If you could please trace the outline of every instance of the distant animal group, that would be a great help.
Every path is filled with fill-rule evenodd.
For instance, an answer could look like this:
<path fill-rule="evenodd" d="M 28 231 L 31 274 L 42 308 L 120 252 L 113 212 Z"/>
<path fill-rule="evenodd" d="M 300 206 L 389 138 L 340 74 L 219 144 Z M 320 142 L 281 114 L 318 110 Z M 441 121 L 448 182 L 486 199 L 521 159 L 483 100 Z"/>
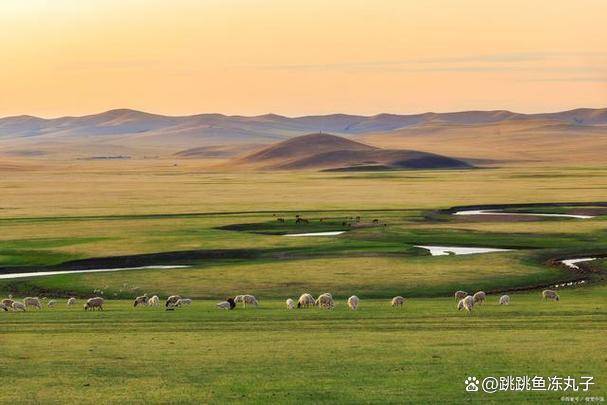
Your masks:
<path fill-rule="evenodd" d="M 348 217 L 340 224 L 344 227 L 351 227 L 353 223 L 358 225 L 361 221 L 360 215 L 355 217 Z M 295 217 L 295 224 L 309 224 L 312 219 L 307 219 L 302 217 L 301 215 L 297 214 Z M 388 225 L 384 222 L 383 222 L 376 218 L 370 222 L 374 225 L 380 225 L 385 227 Z M 273 215 L 279 223 L 286 223 L 285 217 L 278 216 L 274 213 Z M 330 218 L 326 217 L 319 218 L 319 222 L 323 223 L 324 222 L 330 220 Z"/>
<path fill-rule="evenodd" d="M 25 311 L 31 308 L 42 309 L 43 305 L 42 302 L 46 300 L 46 298 L 31 297 L 25 297 L 21 302 L 14 300 L 10 294 L 9 297 L 4 299 L 0 303 L 0 309 L 7 311 L 11 310 L 16 311 Z M 86 300 L 84 304 L 84 310 L 103 310 L 104 298 L 97 296 Z M 75 305 L 77 301 L 75 297 L 70 297 L 66 302 L 66 306 L 70 307 Z M 54 308 L 58 303 L 56 299 L 51 299 L 45 304 L 50 308 Z"/>
<path fill-rule="evenodd" d="M 470 315 L 475 305 L 479 305 L 484 303 L 486 299 L 486 293 L 482 291 L 479 291 L 472 295 L 470 295 L 466 292 L 460 290 L 455 292 L 455 298 L 458 302 L 457 306 L 458 310 L 465 309 Z M 542 293 L 542 300 L 550 300 L 559 301 L 560 299 L 558 294 L 553 290 L 544 290 Z M 498 305 L 509 305 L 511 300 L 509 295 L 503 295 L 499 297 Z"/>
<path fill-rule="evenodd" d="M 321 293 L 317 298 L 308 293 L 302 294 L 296 302 L 291 297 L 284 301 L 288 310 L 315 307 L 323 309 L 335 309 L 336 303 L 331 293 Z M 4 299 L 0 303 L 0 310 L 25 311 L 31 308 L 42 309 L 45 298 L 31 297 L 25 297 L 21 302 L 14 300 L 11 295 Z M 457 310 L 464 310 L 470 315 L 475 306 L 485 303 L 487 295 L 482 290 L 470 295 L 464 291 L 458 290 L 454 295 L 457 302 Z M 259 301 L 255 296 L 248 294 L 228 298 L 216 304 L 216 309 L 234 310 L 240 302 L 244 308 L 248 306 L 258 307 Z M 192 304 L 192 299 L 183 297 L 179 295 L 170 295 L 165 302 L 165 310 L 174 310 Z M 151 297 L 146 294 L 134 298 L 133 307 L 139 307 L 143 306 L 156 307 L 160 305 L 160 299 L 156 294 Z M 84 310 L 103 310 L 104 298 L 98 296 L 85 300 Z M 548 300 L 559 301 L 560 297 L 555 290 L 544 290 L 541 297 L 544 301 Z M 347 299 L 347 307 L 351 310 L 358 310 L 361 299 L 354 295 Z M 390 306 L 402 308 L 405 303 L 405 298 L 401 296 L 394 296 L 390 302 Z M 509 295 L 501 295 L 498 301 L 499 305 L 509 305 L 511 300 Z M 77 301 L 76 297 L 71 297 L 65 302 L 68 307 L 74 306 Z M 58 302 L 54 298 L 47 301 L 48 308 L 54 308 Z"/>

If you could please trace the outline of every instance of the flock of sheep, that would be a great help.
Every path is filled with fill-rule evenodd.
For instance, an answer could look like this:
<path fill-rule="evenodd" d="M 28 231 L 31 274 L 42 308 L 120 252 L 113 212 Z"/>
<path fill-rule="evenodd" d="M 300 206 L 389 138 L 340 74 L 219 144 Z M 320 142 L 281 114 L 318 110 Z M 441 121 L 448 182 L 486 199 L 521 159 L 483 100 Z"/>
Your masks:
<path fill-rule="evenodd" d="M 6 311 L 10 310 L 17 311 L 25 311 L 30 308 L 42 309 L 42 302 L 46 298 L 30 297 L 25 297 L 22 302 L 14 300 L 10 294 L 9 297 L 4 299 L 0 303 L 0 309 Z M 84 305 L 84 310 L 103 310 L 104 299 L 101 297 L 94 297 L 87 300 Z M 70 297 L 67 301 L 67 306 L 70 307 L 76 304 L 76 297 Z M 53 299 L 47 301 L 47 306 L 50 308 L 56 307 L 57 301 Z"/>
<path fill-rule="evenodd" d="M 331 293 L 323 293 L 315 299 L 310 293 L 303 293 L 296 302 L 291 297 L 285 301 L 287 309 L 317 307 L 325 309 L 331 309 L 335 308 L 335 302 Z M 472 295 L 462 290 L 455 292 L 455 299 L 458 300 L 457 310 L 465 309 L 469 315 L 475 306 L 484 303 L 486 299 L 486 292 L 479 291 Z M 18 311 L 25 311 L 29 308 L 41 309 L 43 299 L 36 297 L 27 297 L 21 302 L 15 300 L 10 296 L 0 301 L 0 309 Z M 235 309 L 238 303 L 242 303 L 244 309 L 249 305 L 257 307 L 260 303 L 254 295 L 245 294 L 229 298 L 216 304 L 216 308 L 230 310 Z M 165 310 L 173 310 L 192 303 L 191 299 L 176 295 L 170 295 L 165 302 Z M 135 298 L 133 306 L 159 306 L 160 300 L 156 294 L 151 297 L 146 294 Z M 98 296 L 86 300 L 83 310 L 103 310 L 104 298 Z M 553 290 L 543 290 L 541 299 L 559 301 L 559 295 Z M 347 307 L 352 310 L 358 310 L 360 299 L 354 295 L 347 299 Z M 402 307 L 405 302 L 405 298 L 401 296 L 391 298 L 391 307 Z M 499 299 L 499 305 L 510 305 L 510 296 L 503 295 Z M 76 297 L 70 297 L 67 301 L 67 306 L 70 307 L 76 304 Z M 51 308 L 58 304 L 56 300 L 52 299 L 47 302 L 47 306 Z"/>
<path fill-rule="evenodd" d="M 486 293 L 482 291 L 477 291 L 474 295 L 470 295 L 464 291 L 459 290 L 455 294 L 455 299 L 459 301 L 457 306 L 458 310 L 464 309 L 470 314 L 473 308 L 477 304 L 481 304 L 485 302 L 486 298 Z M 553 290 L 543 290 L 542 293 L 542 299 L 545 300 L 551 299 L 549 300 L 559 301 L 560 299 L 558 294 Z M 502 295 L 499 299 L 499 305 L 509 305 L 511 300 L 509 295 Z"/>

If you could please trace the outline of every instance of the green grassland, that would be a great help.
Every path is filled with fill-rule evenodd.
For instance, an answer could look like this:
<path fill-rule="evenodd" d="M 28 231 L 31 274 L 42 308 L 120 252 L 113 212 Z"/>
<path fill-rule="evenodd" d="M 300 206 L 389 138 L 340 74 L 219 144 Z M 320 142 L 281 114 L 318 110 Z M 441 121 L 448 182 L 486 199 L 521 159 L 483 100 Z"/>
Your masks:
<path fill-rule="evenodd" d="M 172 312 L 154 308 L 133 309 L 129 301 L 111 301 L 103 312 L 84 312 L 80 307 L 68 309 L 64 306 L 25 313 L 7 313 L 2 320 L 3 367 L 12 371 L 5 376 L 0 398 L 3 403 L 35 402 L 56 403 L 184 402 L 323 403 L 367 402 L 416 403 L 503 402 L 557 402 L 563 393 L 553 392 L 465 393 L 463 380 L 469 375 L 478 377 L 515 375 L 566 376 L 591 375 L 599 383 L 607 378 L 604 333 L 607 323 L 604 288 L 582 288 L 563 291 L 561 303 L 542 302 L 537 293 L 513 294 L 511 306 L 497 306 L 494 296 L 471 316 L 456 312 L 453 299 L 410 299 L 402 310 L 391 308 L 387 300 L 363 300 L 358 311 L 348 311 L 341 300 L 333 312 L 315 309 L 287 311 L 282 301 L 273 300 L 261 301 L 259 309 L 238 309 L 230 312 L 214 310 L 214 302 L 198 301 L 191 306 Z M 592 388 L 588 395 L 605 395 L 604 385 Z"/>
<path fill-rule="evenodd" d="M 371 403 L 492 401 L 557 402 L 564 393 L 465 393 L 463 381 L 467 376 L 514 375 L 593 375 L 597 384 L 588 395 L 605 395 L 607 360 L 603 346 L 607 315 L 606 259 L 586 263 L 580 273 L 553 264 L 555 258 L 607 254 L 607 216 L 598 209 L 596 218 L 585 220 L 558 218 L 474 218 L 449 216 L 439 211 L 457 205 L 607 201 L 607 171 L 602 168 L 544 168 L 372 173 L 214 173 L 191 164 L 176 166 L 154 162 L 143 168 L 135 162 L 117 162 L 118 168 L 103 162 L 77 163 L 67 167 L 52 163 L 43 170 L 2 172 L 0 219 L 0 273 L 29 271 L 159 264 L 182 264 L 190 268 L 137 270 L 0 280 L 0 293 L 18 296 L 35 295 L 60 298 L 58 307 L 23 313 L 0 312 L 0 364 L 9 371 L 0 394 L 0 403 L 130 402 L 174 403 L 243 401 L 262 403 L 338 402 Z M 284 299 L 308 292 L 315 294 L 330 290 L 339 302 L 336 310 L 285 310 Z M 193 306 L 165 312 L 163 308 L 133 308 L 130 299 L 145 292 L 162 296 L 181 294 L 195 299 Z M 413 245 L 469 246 L 507 248 L 512 252 L 459 256 L 433 256 Z M 452 294 L 457 289 L 490 291 L 489 302 L 469 316 L 456 310 Z M 108 301 L 105 311 L 93 313 L 65 306 L 66 296 L 89 297 L 100 288 Z M 215 300 L 241 293 L 255 294 L 261 301 L 259 309 L 215 310 Z M 540 287 L 580 279 L 587 283 L 562 290 L 560 303 L 540 301 Z M 334 237 L 284 237 L 290 233 L 346 230 Z M 536 212 L 570 213 L 582 207 L 529 207 Z M 362 298 L 360 311 L 347 311 L 344 300 L 353 293 Z M 403 311 L 390 308 L 389 299 L 398 294 L 409 299 Z M 496 305 L 500 291 L 508 291 L 514 301 L 507 307 Z M 295 224 L 295 214 L 310 221 L 306 224 Z M 71 175 L 76 165 L 80 176 Z"/>

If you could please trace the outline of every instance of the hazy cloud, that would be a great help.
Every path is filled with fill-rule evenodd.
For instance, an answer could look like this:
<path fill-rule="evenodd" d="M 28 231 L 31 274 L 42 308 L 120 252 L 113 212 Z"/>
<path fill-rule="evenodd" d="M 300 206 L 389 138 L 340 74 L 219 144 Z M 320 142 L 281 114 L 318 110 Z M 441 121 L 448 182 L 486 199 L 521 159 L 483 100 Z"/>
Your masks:
<path fill-rule="evenodd" d="M 346 62 L 340 63 L 312 64 L 258 65 L 240 67 L 273 70 L 297 71 L 312 70 L 374 70 L 386 72 L 478 72 L 493 71 L 497 72 L 504 71 L 554 71 L 587 72 L 599 70 L 604 64 L 599 64 L 598 60 L 607 58 L 607 52 L 522 52 L 518 53 L 505 53 L 470 55 L 455 57 L 417 58 L 395 60 Z M 575 66 L 569 66 L 572 60 L 582 64 Z M 596 61 L 596 66 L 589 64 Z M 546 62 L 552 62 L 548 66 Z"/>

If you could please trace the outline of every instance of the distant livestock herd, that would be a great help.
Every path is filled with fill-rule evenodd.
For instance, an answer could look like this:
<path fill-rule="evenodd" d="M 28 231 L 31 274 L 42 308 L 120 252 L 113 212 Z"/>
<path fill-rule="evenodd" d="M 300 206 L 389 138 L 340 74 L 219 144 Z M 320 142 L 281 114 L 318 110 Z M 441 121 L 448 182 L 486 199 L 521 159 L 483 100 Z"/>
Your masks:
<path fill-rule="evenodd" d="M 355 225 L 361 224 L 362 220 L 360 216 L 353 217 L 345 217 L 341 224 L 344 227 L 351 227 Z M 298 214 L 295 217 L 295 224 L 299 225 L 302 224 L 308 224 L 313 220 L 305 218 Z M 374 225 L 387 227 L 387 223 L 383 222 L 376 218 L 369 222 Z M 277 222 L 285 224 L 287 222 L 285 218 L 281 216 L 277 216 L 277 214 L 273 214 L 277 221 Z M 321 223 L 323 223 L 330 220 L 331 218 L 326 217 L 322 217 L 317 220 Z"/>
<path fill-rule="evenodd" d="M 455 297 L 458 302 L 457 308 L 460 310 L 464 309 L 470 314 L 472 310 L 475 305 L 479 305 L 484 303 L 486 299 L 486 293 L 482 291 L 477 291 L 474 295 L 470 295 L 463 291 L 458 291 L 455 293 Z M 550 300 L 559 301 L 560 299 L 558 294 L 553 290 L 542 290 L 542 298 L 544 301 L 549 299 Z M 498 301 L 499 305 L 510 305 L 510 295 L 501 295 Z"/>
<path fill-rule="evenodd" d="M 285 302 L 288 310 L 315 307 L 325 309 L 333 309 L 336 305 L 331 293 L 320 294 L 316 299 L 309 293 L 303 293 L 296 302 L 290 297 Z M 42 309 L 42 302 L 46 298 L 26 297 L 20 302 L 15 300 L 10 296 L 0 301 L 0 309 L 7 311 L 25 311 L 31 308 Z M 457 301 L 457 310 L 465 310 L 470 315 L 475 306 L 485 303 L 487 295 L 482 290 L 471 295 L 461 290 L 455 292 L 454 296 Z M 239 302 L 245 309 L 247 305 L 257 307 L 260 303 L 254 295 L 245 294 L 229 298 L 216 304 L 216 309 L 234 310 Z M 171 310 L 192 304 L 192 300 L 178 295 L 170 295 L 165 302 L 165 310 Z M 160 303 L 160 299 L 156 294 L 151 297 L 146 294 L 134 298 L 133 307 L 144 306 L 158 307 Z M 84 310 L 103 310 L 104 298 L 97 296 L 84 301 Z M 559 295 L 553 290 L 543 290 L 541 299 L 546 300 L 560 301 Z M 361 300 L 354 294 L 347 301 L 347 307 L 351 310 L 357 310 Z M 392 307 L 402 307 L 405 303 L 405 297 L 397 296 L 391 299 L 390 303 Z M 498 301 L 499 305 L 509 305 L 511 300 L 509 295 L 501 295 Z M 77 303 L 76 297 L 70 297 L 66 303 L 69 308 Z M 57 300 L 52 299 L 47 302 L 48 308 L 55 308 Z"/>

